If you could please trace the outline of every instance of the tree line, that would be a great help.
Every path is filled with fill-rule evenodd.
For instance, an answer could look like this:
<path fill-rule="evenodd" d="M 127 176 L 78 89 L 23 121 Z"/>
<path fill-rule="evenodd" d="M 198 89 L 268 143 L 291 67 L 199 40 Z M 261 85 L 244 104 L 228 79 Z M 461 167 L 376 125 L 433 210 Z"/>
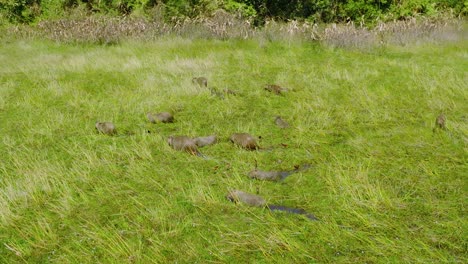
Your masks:
<path fill-rule="evenodd" d="M 268 19 L 283 20 L 297 19 L 328 23 L 332 22 L 389 20 L 400 19 L 417 16 L 432 16 L 436 17 L 442 14 L 454 16 L 466 16 L 468 9 L 468 0 L 463 0 L 0 0 L 0 17 L 4 21 L 8 21 L 12 23 L 31 23 L 40 19 L 50 19 L 67 16 L 67 12 L 80 8 L 90 13 L 96 13 L 120 16 L 137 15 L 150 16 L 156 8 L 164 19 L 207 17 L 216 10 L 222 9 L 240 16 L 252 19 L 256 24 L 261 24 Z"/>

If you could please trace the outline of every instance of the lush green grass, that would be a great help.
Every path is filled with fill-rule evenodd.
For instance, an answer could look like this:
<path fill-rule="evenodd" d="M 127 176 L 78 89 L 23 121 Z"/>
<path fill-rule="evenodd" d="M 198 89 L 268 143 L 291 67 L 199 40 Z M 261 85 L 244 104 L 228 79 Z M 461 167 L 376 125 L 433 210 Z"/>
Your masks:
<path fill-rule="evenodd" d="M 276 263 L 416 263 L 467 262 L 467 151 L 468 135 L 467 42 L 435 46 L 426 45 L 364 52 L 329 49 L 309 44 L 202 41 L 171 39 L 153 43 L 125 43 L 115 46 L 69 46 L 37 41 L 0 41 L 0 262 L 73 263 L 177 262 L 182 263 L 233 262 Z M 304 217 L 232 204 L 224 198 L 226 192 L 232 188 L 260 194 L 271 203 L 306 209 L 321 219 L 317 223 Z M 203 136 L 215 133 L 221 138 L 221 143 L 201 149 L 211 159 L 207 160 L 172 150 L 165 141 L 170 134 Z M 288 169 L 300 164 L 311 163 L 313 169 L 293 175 L 280 183 L 252 181 L 246 175 L 254 166 L 256 159 L 261 169 Z M 249 152 L 235 147 L 226 140 L 232 132 L 247 132 L 262 137 L 261 146 L 288 144 L 270 151 Z M 211 87 L 236 89 L 240 94 L 222 99 L 211 96 L 208 90 L 192 86 L 192 76 L 207 76 Z M 146 121 L 145 112 L 174 110 L 177 123 L 152 125 Z M 94 133 L 95 120 L 115 122 L 120 135 L 111 137 Z M 276 83 L 291 88 L 283 97 L 270 94 L 262 89 L 266 83 Z M 432 132 L 435 118 L 441 112 L 446 113 L 448 130 Z M 280 114 L 293 125 L 282 131 L 273 124 L 274 116 Z"/>

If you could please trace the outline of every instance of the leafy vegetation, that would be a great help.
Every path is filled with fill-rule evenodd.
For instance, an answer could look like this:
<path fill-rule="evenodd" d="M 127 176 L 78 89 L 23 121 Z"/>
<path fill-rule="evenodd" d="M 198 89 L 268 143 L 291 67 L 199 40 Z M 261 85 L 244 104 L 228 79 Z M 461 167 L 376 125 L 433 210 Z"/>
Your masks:
<path fill-rule="evenodd" d="M 0 263 L 184 262 L 365 263 L 448 263 L 466 263 L 467 148 L 468 138 L 466 74 L 467 41 L 461 40 L 445 44 L 390 46 L 364 50 L 337 49 L 306 42 L 245 40 L 211 41 L 166 36 L 158 41 L 121 41 L 119 45 L 71 45 L 43 40 L 0 39 L 0 139 Z M 260 194 L 271 203 L 303 208 L 317 216 L 321 221 L 313 222 L 304 217 L 233 204 L 223 197 L 233 188 Z M 170 149 L 165 140 L 170 134 L 205 136 L 214 133 L 220 137 L 221 143 L 201 149 L 208 160 Z M 287 169 L 309 162 L 313 168 L 289 177 L 282 184 L 250 180 L 246 175 L 254 166 L 256 160 L 261 169 Z M 270 151 L 246 151 L 235 147 L 226 140 L 232 132 L 247 132 L 262 137 L 261 146 L 278 146 Z M 210 87 L 229 88 L 239 92 L 221 99 L 191 83 L 192 76 L 206 76 Z M 145 118 L 146 111 L 174 111 L 176 122 L 172 124 L 151 124 Z M 112 137 L 95 133 L 95 120 L 115 122 L 120 135 Z M 291 90 L 283 96 L 269 94 L 262 86 L 275 82 Z M 447 130 L 433 130 L 435 119 L 441 112 L 447 115 Z M 282 131 L 273 124 L 275 115 L 282 115 L 292 126 Z"/>
<path fill-rule="evenodd" d="M 468 10 L 468 2 L 456 0 L 402 0 L 398 1 L 384 0 L 357 0 L 343 1 L 321 0 L 286 0 L 214 0 L 119 0 L 108 0 L 104 1 L 90 0 L 0 0 L 0 13 L 11 22 L 29 23 L 39 19 L 43 20 L 59 17 L 66 17 L 66 13 L 72 9 L 81 8 L 85 9 L 90 13 L 97 13 L 126 16 L 134 14 L 151 17 L 155 7 L 161 10 L 166 20 L 172 20 L 179 18 L 211 17 L 215 10 L 222 9 L 254 20 L 257 25 L 262 24 L 269 19 L 281 20 L 296 19 L 306 19 L 316 22 L 339 22 L 352 21 L 367 22 L 379 20 L 386 21 L 397 19 L 403 19 L 422 15 L 427 16 L 439 16 L 449 14 L 453 16 L 465 16 Z"/>

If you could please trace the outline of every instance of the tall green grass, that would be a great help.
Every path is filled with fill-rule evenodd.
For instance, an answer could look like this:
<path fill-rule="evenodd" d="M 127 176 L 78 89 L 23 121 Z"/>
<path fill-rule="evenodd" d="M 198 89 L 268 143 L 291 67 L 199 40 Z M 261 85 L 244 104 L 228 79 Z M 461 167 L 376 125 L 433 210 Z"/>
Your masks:
<path fill-rule="evenodd" d="M 268 263 L 467 263 L 467 236 L 467 147 L 468 137 L 467 42 L 463 41 L 444 45 L 425 45 L 376 49 L 367 52 L 326 48 L 315 44 L 243 41 L 210 41 L 169 38 L 154 42 L 124 42 L 115 46 L 67 45 L 41 41 L 2 40 L 0 51 L 0 252 L 1 263 L 196 263 Z M 264 196 L 270 203 L 306 209 L 321 220 L 313 223 L 304 217 L 232 204 L 223 197 L 231 189 L 239 189 Z M 203 136 L 217 133 L 221 140 L 219 144 L 200 149 L 210 160 L 171 150 L 165 140 L 170 135 Z M 312 169 L 291 176 L 281 183 L 254 181 L 246 176 L 256 163 L 264 170 L 288 169 L 310 162 Z M 233 132 L 247 132 L 261 137 L 260 146 L 277 146 L 271 151 L 245 151 L 230 144 L 227 139 Z M 211 95 L 209 90 L 191 84 L 192 76 L 207 76 L 210 87 L 236 89 L 238 96 L 227 95 L 224 100 Z M 144 115 L 150 112 L 172 111 L 177 121 L 172 124 L 149 124 Z M 120 135 L 111 137 L 95 133 L 94 124 L 97 120 L 114 122 Z M 290 88 L 284 96 L 270 94 L 262 88 L 271 82 Z M 438 113 L 446 113 L 448 130 L 432 132 Z M 291 122 L 291 128 L 282 131 L 273 124 L 276 114 Z"/>

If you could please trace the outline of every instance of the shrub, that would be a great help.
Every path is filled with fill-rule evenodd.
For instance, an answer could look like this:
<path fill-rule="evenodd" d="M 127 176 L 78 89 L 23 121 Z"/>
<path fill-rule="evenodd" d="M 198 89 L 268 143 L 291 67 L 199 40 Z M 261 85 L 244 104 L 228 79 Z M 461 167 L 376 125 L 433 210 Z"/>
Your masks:
<path fill-rule="evenodd" d="M 231 13 L 252 19 L 255 25 L 263 25 L 268 20 L 272 19 L 282 21 L 295 20 L 302 21 L 307 19 L 314 22 L 347 22 L 352 21 L 367 22 L 381 20 L 405 19 L 409 17 L 424 15 L 430 16 L 449 11 L 455 16 L 467 14 L 468 1 L 452 0 L 353 0 L 345 1 L 323 0 L 190 0 L 0 0 L 0 13 L 10 21 L 16 23 L 33 23 L 37 18 L 46 19 L 64 17 L 69 9 L 84 6 L 89 13 L 97 13 L 118 16 L 128 16 L 135 13 L 144 14 L 156 6 L 160 6 L 163 11 L 165 21 L 172 21 L 178 18 L 183 19 L 187 18 L 210 17 L 217 9 L 223 9 Z"/>
<path fill-rule="evenodd" d="M 40 0 L 0 0 L 0 12 L 4 14 L 8 21 L 15 23 L 29 23 L 33 21 L 40 13 Z"/>
<path fill-rule="evenodd" d="M 246 17 L 253 18 L 257 17 L 257 12 L 252 6 L 245 3 L 241 3 L 234 1 L 227 1 L 223 6 L 223 8 L 227 11 L 231 13 L 237 14 L 243 17 Z"/>

